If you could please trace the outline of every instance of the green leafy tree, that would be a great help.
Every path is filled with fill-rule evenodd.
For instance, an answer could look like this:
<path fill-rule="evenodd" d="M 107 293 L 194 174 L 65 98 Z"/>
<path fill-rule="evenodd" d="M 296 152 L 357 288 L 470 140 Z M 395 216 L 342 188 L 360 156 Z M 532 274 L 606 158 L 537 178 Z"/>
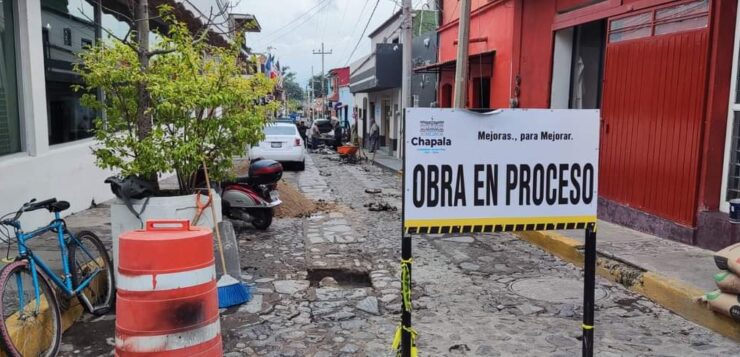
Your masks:
<path fill-rule="evenodd" d="M 304 91 L 298 83 L 295 78 L 296 74 L 295 72 L 287 72 L 283 77 L 283 89 L 285 90 L 288 100 L 295 100 L 300 101 L 304 100 Z"/>
<path fill-rule="evenodd" d="M 263 75 L 245 76 L 245 65 L 239 58 L 239 42 L 227 48 L 213 46 L 200 39 L 194 38 L 185 25 L 178 22 L 167 8 L 162 8 L 162 18 L 170 25 L 167 33 L 151 52 L 158 54 L 151 57 L 146 67 L 142 67 L 135 47 L 120 41 L 100 42 L 81 55 L 81 63 L 74 68 L 82 76 L 84 84 L 77 89 L 85 92 L 82 97 L 82 104 L 107 115 L 105 119 L 97 118 L 95 122 L 95 133 L 98 143 L 93 149 L 97 165 L 103 168 L 120 170 L 122 175 L 152 177 L 159 173 L 176 172 L 181 193 L 191 193 L 195 187 L 194 177 L 204 159 L 209 165 L 209 173 L 215 181 L 230 176 L 233 156 L 243 154 L 247 146 L 259 142 L 263 137 L 263 128 L 270 113 L 277 108 L 278 103 L 265 103 L 263 99 L 273 91 L 275 83 Z M 140 135 L 141 126 L 137 124 L 143 109 L 153 124 L 146 135 Z M 93 93 L 100 88 L 105 94 L 105 101 L 100 101 Z M 142 87 L 148 95 L 146 102 L 139 99 Z"/>
<path fill-rule="evenodd" d="M 315 75 L 309 79 L 309 91 L 313 91 L 313 98 L 324 97 L 328 95 L 328 86 L 326 78 L 324 78 L 319 74 Z M 322 92 L 322 79 L 323 81 L 323 95 Z"/>

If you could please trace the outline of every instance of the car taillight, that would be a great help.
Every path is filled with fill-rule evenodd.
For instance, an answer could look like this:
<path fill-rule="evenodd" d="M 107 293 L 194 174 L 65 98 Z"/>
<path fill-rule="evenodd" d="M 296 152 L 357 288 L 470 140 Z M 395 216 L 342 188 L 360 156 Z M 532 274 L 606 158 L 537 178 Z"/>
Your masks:
<path fill-rule="evenodd" d="M 295 146 L 301 146 L 301 139 L 299 138 L 295 138 Z"/>

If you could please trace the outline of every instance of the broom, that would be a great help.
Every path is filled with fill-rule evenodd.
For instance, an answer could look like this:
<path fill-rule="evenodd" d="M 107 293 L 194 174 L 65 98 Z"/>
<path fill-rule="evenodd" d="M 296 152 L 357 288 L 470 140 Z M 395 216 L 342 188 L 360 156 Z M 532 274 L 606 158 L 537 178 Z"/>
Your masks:
<path fill-rule="evenodd" d="M 226 262 L 222 242 L 218 225 L 216 221 L 216 213 L 214 205 L 210 204 L 214 227 L 216 235 L 223 273 L 221 278 L 217 281 L 219 308 L 225 308 L 244 303 L 250 300 L 251 296 L 249 288 L 245 286 L 239 281 L 227 274 Z M 213 202 L 210 182 L 205 160 L 202 161 L 208 192 L 210 202 Z"/>

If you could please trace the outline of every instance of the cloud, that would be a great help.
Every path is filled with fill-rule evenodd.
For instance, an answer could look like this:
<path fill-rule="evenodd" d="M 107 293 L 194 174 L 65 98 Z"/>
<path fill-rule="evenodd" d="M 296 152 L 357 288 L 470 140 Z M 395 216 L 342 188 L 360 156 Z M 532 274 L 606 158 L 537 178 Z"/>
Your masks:
<path fill-rule="evenodd" d="M 313 50 L 320 49 L 323 41 L 327 51 L 332 49 L 332 54 L 325 56 L 325 70 L 344 66 L 355 43 L 360 39 L 360 35 L 374 4 L 374 0 L 241 0 L 237 8 L 238 12 L 254 14 L 262 27 L 262 33 L 248 33 L 247 44 L 257 52 L 266 52 L 268 46 L 275 47 L 272 51 L 279 59 L 281 64 L 288 65 L 296 74 L 300 84 L 305 85 L 310 77 L 312 64 L 317 75 L 320 71 L 322 56 L 312 54 Z M 397 8 L 394 0 L 381 0 L 361 44 L 350 62 L 370 52 L 370 42 L 366 35 L 391 16 Z M 202 2 L 211 2 L 215 4 L 215 0 L 190 0 Z"/>

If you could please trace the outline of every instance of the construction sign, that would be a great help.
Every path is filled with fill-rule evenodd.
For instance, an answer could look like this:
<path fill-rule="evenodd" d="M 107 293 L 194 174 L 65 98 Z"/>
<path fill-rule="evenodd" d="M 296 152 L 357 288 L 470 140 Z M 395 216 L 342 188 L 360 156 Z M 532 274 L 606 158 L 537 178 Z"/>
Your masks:
<path fill-rule="evenodd" d="M 584 229 L 587 224 L 596 222 L 598 182 L 599 134 L 599 110 L 508 109 L 485 113 L 456 109 L 407 108 L 405 122 L 404 209 L 404 229 L 406 233 L 463 233 L 574 229 Z"/>

